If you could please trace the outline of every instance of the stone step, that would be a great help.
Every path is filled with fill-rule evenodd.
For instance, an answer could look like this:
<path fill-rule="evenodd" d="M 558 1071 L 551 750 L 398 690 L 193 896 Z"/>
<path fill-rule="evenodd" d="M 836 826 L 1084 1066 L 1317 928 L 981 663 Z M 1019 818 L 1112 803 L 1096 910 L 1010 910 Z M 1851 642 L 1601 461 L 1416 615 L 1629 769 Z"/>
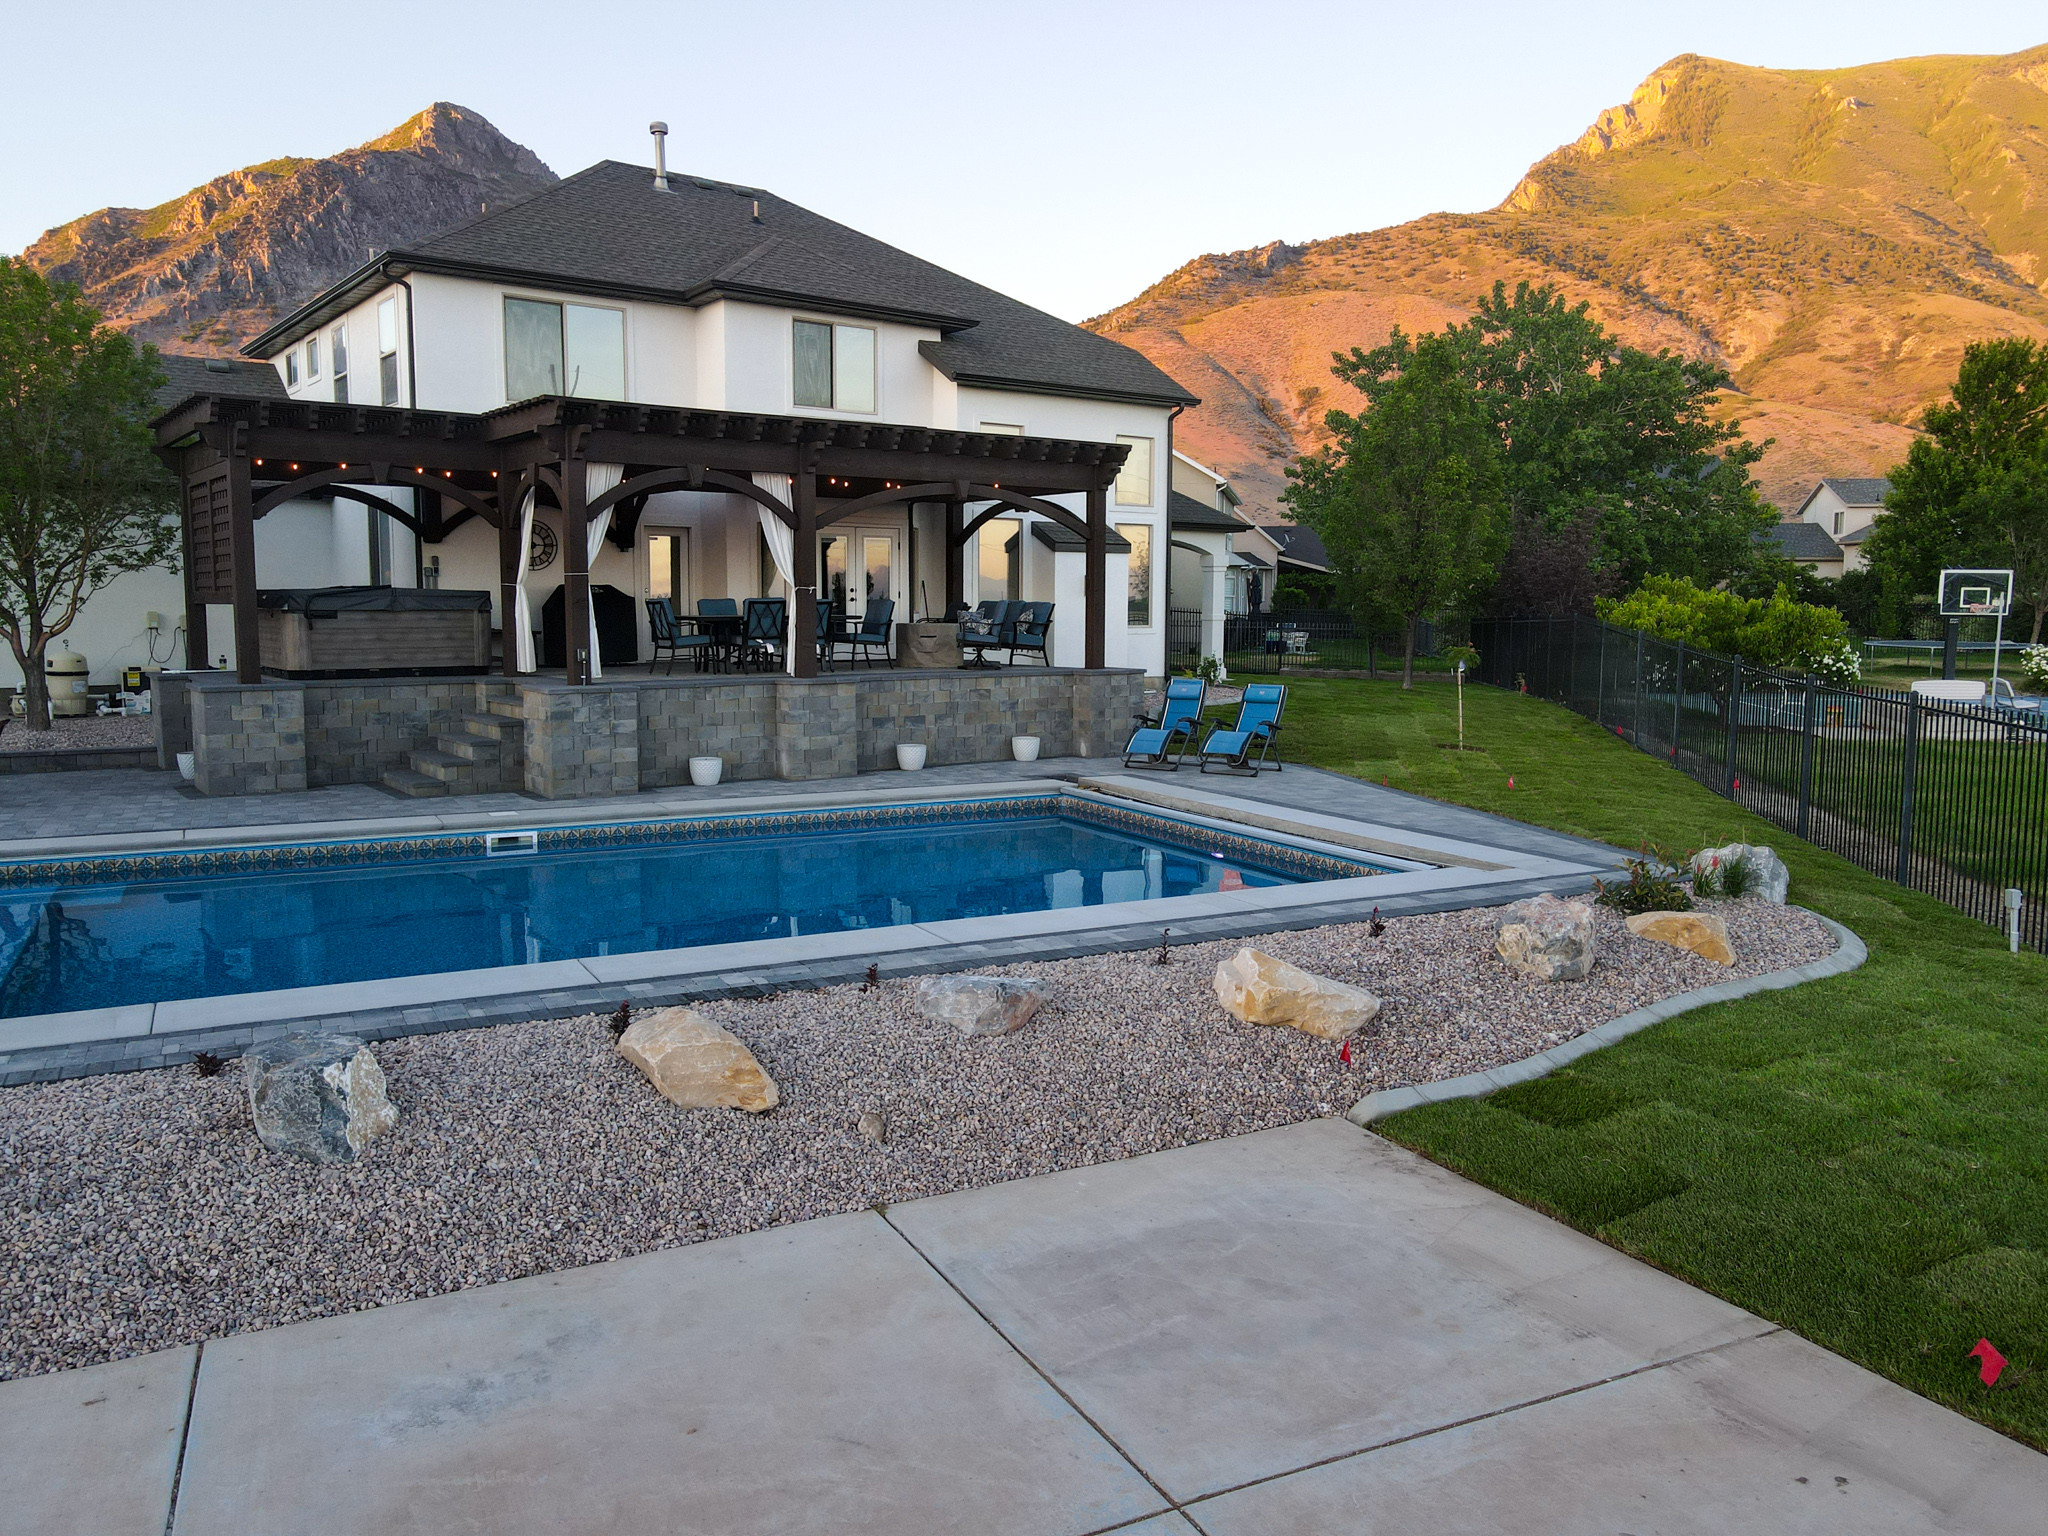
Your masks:
<path fill-rule="evenodd" d="M 435 739 L 438 751 L 473 764 L 493 764 L 498 761 L 503 745 L 497 738 L 471 734 L 438 734 Z"/>
<path fill-rule="evenodd" d="M 524 719 L 523 707 L 520 701 L 494 698 L 489 701 L 487 708 L 490 718 L 517 721 Z"/>
<path fill-rule="evenodd" d="M 419 773 L 448 785 L 460 784 L 474 774 L 476 764 L 466 759 L 438 749 L 417 749 L 410 754 L 411 767 Z"/>
<path fill-rule="evenodd" d="M 450 788 L 446 782 L 408 768 L 393 768 L 385 770 L 381 781 L 388 788 L 402 795 L 418 798 L 445 796 Z"/>
<path fill-rule="evenodd" d="M 458 717 L 458 726 L 474 735 L 484 736 L 494 740 L 504 740 L 508 731 L 514 727 L 519 717 L 488 713 L 466 713 Z"/>

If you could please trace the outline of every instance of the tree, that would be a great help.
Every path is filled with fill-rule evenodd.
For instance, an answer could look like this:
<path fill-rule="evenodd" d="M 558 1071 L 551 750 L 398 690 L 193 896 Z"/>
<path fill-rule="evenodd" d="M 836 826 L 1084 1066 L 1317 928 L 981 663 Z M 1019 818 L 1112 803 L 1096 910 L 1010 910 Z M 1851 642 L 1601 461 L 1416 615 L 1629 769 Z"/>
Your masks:
<path fill-rule="evenodd" d="M 2048 605 L 2048 347 L 2025 339 L 2003 339 L 1967 346 L 1949 400 L 1932 405 L 1923 415 L 1924 436 L 1911 443 L 1905 463 L 1891 470 L 1892 492 L 1865 545 L 1865 555 L 1880 584 L 1886 614 L 1896 625 L 1913 595 L 1932 594 L 1942 567 L 2012 568 L 2015 575 L 2015 610 L 2023 603 L 2032 608 L 2032 640 L 2039 642 Z"/>
<path fill-rule="evenodd" d="M 53 286 L 28 266 L 0 256 L 0 627 L 24 675 L 28 729 L 50 728 L 45 656 L 49 643 L 69 629 L 87 600 L 119 575 L 156 566 L 174 568 L 177 545 L 176 500 L 172 479 L 155 455 L 147 422 L 162 374 L 155 352 L 100 324 L 100 316 L 65 285 Z"/>
<path fill-rule="evenodd" d="M 1731 380 L 1716 364 L 1622 346 L 1591 317 L 1587 303 L 1569 307 L 1553 287 L 1523 283 L 1510 299 L 1499 282 L 1464 325 L 1449 328 L 1469 379 L 1484 398 L 1500 446 L 1504 487 L 1514 535 L 1501 607 L 1527 603 L 1526 578 L 1536 572 L 1559 578 L 1559 555 L 1582 551 L 1586 569 L 1572 576 L 1559 602 L 1632 586 L 1650 572 L 1691 576 L 1710 583 L 1734 577 L 1753 559 L 1755 534 L 1776 519 L 1757 494 L 1749 470 L 1766 447 L 1745 441 L 1739 423 L 1716 421 L 1710 409 Z M 1369 396 L 1402 367 L 1410 344 L 1398 331 L 1385 347 L 1336 356 L 1334 373 Z"/>
<path fill-rule="evenodd" d="M 1467 376 L 1457 340 L 1447 335 L 1424 336 L 1412 346 L 1397 332 L 1398 350 L 1389 354 L 1386 373 L 1362 377 L 1373 406 L 1362 418 L 1335 411 L 1327 419 L 1338 440 L 1322 454 L 1301 459 L 1288 472 L 1292 483 L 1283 495 L 1302 522 L 1319 532 L 1349 600 L 1370 622 L 1381 616 L 1398 618 L 1404 627 L 1403 688 L 1412 687 L 1415 625 L 1422 616 L 1469 602 L 1492 581 L 1506 541 L 1506 514 L 1497 443 L 1487 410 Z"/>

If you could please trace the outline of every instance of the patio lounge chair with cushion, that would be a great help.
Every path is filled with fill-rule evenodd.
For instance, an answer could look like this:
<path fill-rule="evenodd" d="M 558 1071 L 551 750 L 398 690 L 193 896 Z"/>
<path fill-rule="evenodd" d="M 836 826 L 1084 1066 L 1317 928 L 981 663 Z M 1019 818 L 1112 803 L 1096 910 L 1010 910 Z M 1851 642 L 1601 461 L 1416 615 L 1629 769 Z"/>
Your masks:
<path fill-rule="evenodd" d="M 959 621 L 959 642 L 963 653 L 973 652 L 973 660 L 963 663 L 966 668 L 988 668 L 997 665 L 987 660 L 986 651 L 1007 647 L 1007 621 L 1010 613 L 1018 604 L 1002 600 L 985 600 L 978 604 L 974 611 Z"/>
<path fill-rule="evenodd" d="M 1246 686 L 1238 718 L 1233 728 L 1215 727 L 1201 747 L 1200 770 L 1207 773 L 1215 762 L 1218 771 L 1255 775 L 1268 765 L 1276 772 L 1283 768 L 1275 753 L 1287 688 L 1281 684 L 1251 684 Z"/>
<path fill-rule="evenodd" d="M 856 651 L 856 659 L 878 649 L 886 662 L 892 667 L 896 664 L 889 650 L 891 636 L 894 602 L 888 599 L 871 599 L 858 629 L 849 630 L 840 640 Z"/>
<path fill-rule="evenodd" d="M 650 664 L 667 659 L 667 674 L 672 674 L 675 659 L 680 655 L 689 655 L 695 667 L 701 672 L 712 649 L 712 641 L 707 634 L 684 632 L 668 597 L 646 599 L 652 645 Z"/>
<path fill-rule="evenodd" d="M 1176 770 L 1188 750 L 1198 739 L 1201 712 L 1206 700 L 1206 682 L 1200 678 L 1175 678 L 1168 681 L 1165 700 L 1157 718 L 1141 715 L 1136 717 L 1141 723 L 1128 742 L 1125 755 L 1125 767 Z"/>
<path fill-rule="evenodd" d="M 743 666 L 757 666 L 765 669 L 782 666 L 782 649 L 787 619 L 787 605 L 785 599 L 748 598 L 744 609 L 740 661 Z"/>
<path fill-rule="evenodd" d="M 1013 664 L 1019 651 L 1038 654 L 1041 664 L 1049 665 L 1048 649 L 1050 626 L 1055 605 L 1051 602 L 1024 602 L 1016 605 L 1016 612 L 1010 616 L 1009 648 Z"/>

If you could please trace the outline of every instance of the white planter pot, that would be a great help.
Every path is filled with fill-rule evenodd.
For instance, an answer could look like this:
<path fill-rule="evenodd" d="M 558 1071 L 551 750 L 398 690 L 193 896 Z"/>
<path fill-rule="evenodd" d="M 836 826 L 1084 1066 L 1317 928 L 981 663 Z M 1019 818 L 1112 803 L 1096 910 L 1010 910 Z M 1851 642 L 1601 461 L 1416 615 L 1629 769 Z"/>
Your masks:
<path fill-rule="evenodd" d="M 921 743 L 899 743 L 895 749 L 899 769 L 906 771 L 920 770 L 925 766 L 927 751 L 926 745 Z"/>
<path fill-rule="evenodd" d="M 1035 761 L 1040 757 L 1041 737 L 1031 735 L 1021 735 L 1011 737 L 1011 744 L 1015 760 L 1024 762 Z"/>
<path fill-rule="evenodd" d="M 719 784 L 722 772 L 722 758 L 718 756 L 694 756 L 689 759 L 688 767 L 692 784 L 699 786 L 710 786 Z"/>
<path fill-rule="evenodd" d="M 196 777 L 196 761 L 194 752 L 178 752 L 176 756 L 177 766 L 183 780 L 191 783 Z"/>

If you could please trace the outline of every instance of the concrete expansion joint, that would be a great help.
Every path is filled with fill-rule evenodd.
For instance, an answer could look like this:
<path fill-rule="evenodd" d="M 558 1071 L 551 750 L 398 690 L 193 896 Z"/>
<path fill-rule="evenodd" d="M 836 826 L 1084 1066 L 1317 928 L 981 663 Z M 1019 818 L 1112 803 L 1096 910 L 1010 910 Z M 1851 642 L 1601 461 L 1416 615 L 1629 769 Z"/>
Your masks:
<path fill-rule="evenodd" d="M 1821 914 L 1800 907 L 1819 920 L 1837 939 L 1837 948 L 1823 959 L 1751 977 L 1736 979 L 1666 998 L 1618 1017 L 1535 1055 L 1474 1073 L 1436 1082 L 1379 1090 L 1360 1099 L 1343 1118 L 1362 1128 L 1380 1119 L 1426 1104 L 1487 1096 L 1502 1089 L 1536 1079 L 1652 1025 L 1696 1009 L 1854 971 L 1868 959 L 1867 945 L 1850 929 Z"/>

